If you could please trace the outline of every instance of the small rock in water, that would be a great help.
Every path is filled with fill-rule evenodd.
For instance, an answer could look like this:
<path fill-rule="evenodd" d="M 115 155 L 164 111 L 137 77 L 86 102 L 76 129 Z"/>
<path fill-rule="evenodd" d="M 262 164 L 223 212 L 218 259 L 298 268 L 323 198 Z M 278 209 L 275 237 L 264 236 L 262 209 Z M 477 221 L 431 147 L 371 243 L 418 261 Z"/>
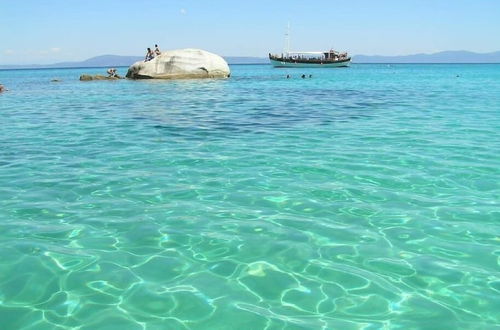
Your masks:
<path fill-rule="evenodd" d="M 92 75 L 84 74 L 80 76 L 79 80 L 82 81 L 102 80 L 116 80 L 123 79 L 123 78 L 117 75 L 116 77 L 112 77 L 100 75 Z"/>

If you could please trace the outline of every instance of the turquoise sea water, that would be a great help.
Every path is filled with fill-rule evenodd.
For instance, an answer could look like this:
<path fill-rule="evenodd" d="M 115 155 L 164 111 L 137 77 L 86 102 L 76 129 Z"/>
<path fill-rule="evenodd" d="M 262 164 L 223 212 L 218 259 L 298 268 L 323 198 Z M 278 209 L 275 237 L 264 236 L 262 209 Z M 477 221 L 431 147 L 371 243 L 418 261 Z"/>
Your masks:
<path fill-rule="evenodd" d="M 81 73 L 103 73 L 105 69 L 26 70 L 0 71 L 0 81 L 11 90 L 0 95 L 0 329 L 500 329 L 500 65 L 355 65 L 347 69 L 274 69 L 267 65 L 232 66 L 232 76 L 229 80 L 79 82 Z M 314 76 L 300 80 L 302 73 Z"/>

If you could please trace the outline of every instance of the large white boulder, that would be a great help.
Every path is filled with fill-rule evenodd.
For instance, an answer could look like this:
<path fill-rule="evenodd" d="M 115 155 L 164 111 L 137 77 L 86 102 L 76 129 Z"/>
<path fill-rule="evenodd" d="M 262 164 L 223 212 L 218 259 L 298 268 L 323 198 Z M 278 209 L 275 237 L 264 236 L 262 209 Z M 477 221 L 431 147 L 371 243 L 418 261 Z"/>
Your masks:
<path fill-rule="evenodd" d="M 230 76 L 230 70 L 228 64 L 221 56 L 199 49 L 181 49 L 162 52 L 162 54 L 147 62 L 141 61 L 135 63 L 129 67 L 126 77 L 133 79 L 173 79 L 196 78 L 226 78 Z"/>

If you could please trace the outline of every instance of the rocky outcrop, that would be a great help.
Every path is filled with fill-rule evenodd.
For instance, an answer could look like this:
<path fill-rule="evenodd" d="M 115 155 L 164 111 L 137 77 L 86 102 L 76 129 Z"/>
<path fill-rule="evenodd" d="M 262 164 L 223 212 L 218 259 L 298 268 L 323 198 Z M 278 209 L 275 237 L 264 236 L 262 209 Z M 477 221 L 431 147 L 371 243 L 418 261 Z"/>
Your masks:
<path fill-rule="evenodd" d="M 111 76 L 96 75 L 92 75 L 84 74 L 82 75 L 81 75 L 79 80 L 82 81 L 104 80 L 116 80 L 123 79 L 123 78 L 119 76 L 109 77 Z"/>
<path fill-rule="evenodd" d="M 128 70 L 126 77 L 133 79 L 177 79 L 200 78 L 226 78 L 230 76 L 230 70 L 226 61 L 221 57 L 215 54 L 199 49 L 182 49 L 178 50 L 167 51 L 147 62 L 141 61 L 134 63 Z"/>

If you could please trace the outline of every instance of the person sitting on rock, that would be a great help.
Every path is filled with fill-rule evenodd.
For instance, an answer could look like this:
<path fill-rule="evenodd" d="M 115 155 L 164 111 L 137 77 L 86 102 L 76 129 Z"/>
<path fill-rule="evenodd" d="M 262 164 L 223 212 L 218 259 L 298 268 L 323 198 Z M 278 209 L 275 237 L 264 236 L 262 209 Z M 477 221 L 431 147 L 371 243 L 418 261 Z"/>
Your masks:
<path fill-rule="evenodd" d="M 155 44 L 155 50 L 154 52 L 156 56 L 162 55 L 161 54 L 161 50 L 160 52 L 159 48 L 157 44 Z"/>
<path fill-rule="evenodd" d="M 145 58 L 145 62 L 152 60 L 154 58 L 154 54 L 152 50 L 150 49 L 152 48 L 147 48 L 147 53 Z"/>
<path fill-rule="evenodd" d="M 109 76 L 110 77 L 112 78 L 117 77 L 116 69 L 114 68 L 109 68 L 107 71 L 107 72 Z"/>

